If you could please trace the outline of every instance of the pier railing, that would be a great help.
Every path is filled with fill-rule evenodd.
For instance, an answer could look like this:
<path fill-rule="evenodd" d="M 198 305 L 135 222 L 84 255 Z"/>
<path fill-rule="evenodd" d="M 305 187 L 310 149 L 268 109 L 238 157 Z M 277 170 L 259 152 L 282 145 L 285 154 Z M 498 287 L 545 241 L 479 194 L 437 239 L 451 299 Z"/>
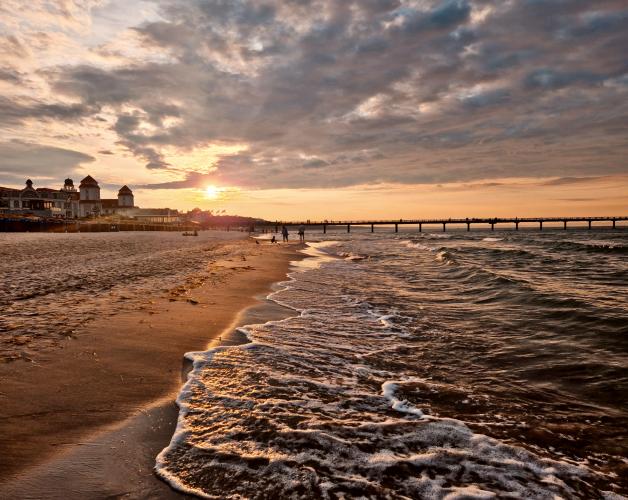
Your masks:
<path fill-rule="evenodd" d="M 562 223 L 563 229 L 567 229 L 569 223 L 583 223 L 587 225 L 588 229 L 592 229 L 594 222 L 607 222 L 606 227 L 618 228 L 617 222 L 628 221 L 628 216 L 609 216 L 605 217 L 505 217 L 483 218 L 443 218 L 409 219 L 352 220 L 292 221 L 277 221 L 259 225 L 266 228 L 271 227 L 277 232 L 282 225 L 291 227 L 300 226 L 321 228 L 325 234 L 328 227 L 345 226 L 349 233 L 352 226 L 370 226 L 371 232 L 374 232 L 376 226 L 394 226 L 394 231 L 398 232 L 400 226 L 414 225 L 418 227 L 419 232 L 423 231 L 423 226 L 436 225 L 442 226 L 442 230 L 446 231 L 448 225 L 466 225 L 466 230 L 470 231 L 472 225 L 481 225 L 494 230 L 497 224 L 510 224 L 513 229 L 519 231 L 519 224 L 538 224 L 539 230 L 543 230 L 543 225 L 549 223 Z M 628 227 L 628 225 L 623 225 L 619 227 Z"/>

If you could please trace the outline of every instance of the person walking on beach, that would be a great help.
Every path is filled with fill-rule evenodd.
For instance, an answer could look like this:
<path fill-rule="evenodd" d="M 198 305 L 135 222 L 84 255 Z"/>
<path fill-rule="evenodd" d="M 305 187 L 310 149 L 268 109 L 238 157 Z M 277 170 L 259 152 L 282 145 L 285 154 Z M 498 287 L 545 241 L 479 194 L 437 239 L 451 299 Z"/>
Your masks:
<path fill-rule="evenodd" d="M 302 225 L 300 225 L 298 231 L 299 238 L 300 242 L 304 242 L 305 240 L 305 227 Z"/>
<path fill-rule="evenodd" d="M 287 227 L 284 224 L 282 227 L 282 232 L 283 240 L 284 242 L 288 242 L 288 235 L 289 235 Z"/>

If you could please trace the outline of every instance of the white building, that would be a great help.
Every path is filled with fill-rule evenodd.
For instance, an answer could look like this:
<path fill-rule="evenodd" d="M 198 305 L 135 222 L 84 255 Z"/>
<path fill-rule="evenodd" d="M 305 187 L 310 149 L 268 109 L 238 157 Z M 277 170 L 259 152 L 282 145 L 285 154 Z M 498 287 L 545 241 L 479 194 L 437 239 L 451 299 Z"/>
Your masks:
<path fill-rule="evenodd" d="M 80 192 L 80 217 L 85 217 L 103 215 L 118 215 L 131 217 L 137 208 L 134 204 L 134 196 L 132 190 L 126 185 L 119 190 L 117 199 L 102 199 L 100 195 L 100 187 L 97 181 L 89 175 L 82 180 L 79 188 Z"/>
<path fill-rule="evenodd" d="M 22 190 L 10 188 L 0 187 L 0 212 L 18 213 L 22 214 L 31 213 L 38 216 L 47 217 L 78 217 L 79 205 L 78 194 L 74 188 L 71 179 L 66 179 L 63 189 L 39 188 L 35 189 L 32 182 L 29 178 L 26 182 L 26 187 Z"/>
<path fill-rule="evenodd" d="M 23 190 L 0 187 L 0 213 L 31 214 L 42 217 L 81 218 L 116 215 L 131 218 L 143 223 L 175 223 L 180 221 L 180 215 L 177 210 L 165 209 L 142 209 L 135 206 L 133 191 L 126 185 L 119 190 L 117 199 L 102 199 L 100 186 L 94 178 L 88 175 L 80 183 L 78 191 L 74 186 L 72 179 L 66 179 L 63 188 L 57 190 L 49 188 L 33 188 L 33 183 L 30 179 L 26 181 L 26 186 Z"/>
<path fill-rule="evenodd" d="M 138 209 L 134 204 L 134 196 L 132 190 L 126 185 L 119 190 L 117 199 L 102 199 L 102 215 L 119 215 L 129 217 L 133 216 Z"/>

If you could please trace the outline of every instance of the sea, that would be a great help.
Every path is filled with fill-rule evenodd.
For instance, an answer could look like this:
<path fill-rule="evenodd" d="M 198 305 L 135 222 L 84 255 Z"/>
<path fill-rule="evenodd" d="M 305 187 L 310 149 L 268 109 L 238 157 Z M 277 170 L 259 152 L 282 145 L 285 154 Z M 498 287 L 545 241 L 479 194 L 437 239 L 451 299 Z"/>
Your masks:
<path fill-rule="evenodd" d="M 416 498 L 420 499 L 555 498 L 625 498 L 628 493 L 628 233 L 627 229 L 424 232 L 395 233 L 388 227 L 371 232 L 356 230 L 351 233 L 306 233 L 310 241 L 285 282 L 276 285 L 266 302 L 285 311 L 281 319 L 239 327 L 233 334 L 240 342 L 186 355 L 194 365 L 178 398 L 180 416 L 172 442 L 157 458 L 156 473 L 178 490 L 209 498 Z"/>

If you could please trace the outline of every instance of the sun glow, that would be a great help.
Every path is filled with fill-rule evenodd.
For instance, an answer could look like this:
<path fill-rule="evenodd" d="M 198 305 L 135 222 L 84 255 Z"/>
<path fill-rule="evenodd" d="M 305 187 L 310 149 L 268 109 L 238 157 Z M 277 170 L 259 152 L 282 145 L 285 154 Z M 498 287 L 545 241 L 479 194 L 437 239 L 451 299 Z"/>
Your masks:
<path fill-rule="evenodd" d="M 220 195 L 222 191 L 222 189 L 216 186 L 212 185 L 208 185 L 205 189 L 205 194 L 206 198 L 211 199 L 217 199 Z"/>

